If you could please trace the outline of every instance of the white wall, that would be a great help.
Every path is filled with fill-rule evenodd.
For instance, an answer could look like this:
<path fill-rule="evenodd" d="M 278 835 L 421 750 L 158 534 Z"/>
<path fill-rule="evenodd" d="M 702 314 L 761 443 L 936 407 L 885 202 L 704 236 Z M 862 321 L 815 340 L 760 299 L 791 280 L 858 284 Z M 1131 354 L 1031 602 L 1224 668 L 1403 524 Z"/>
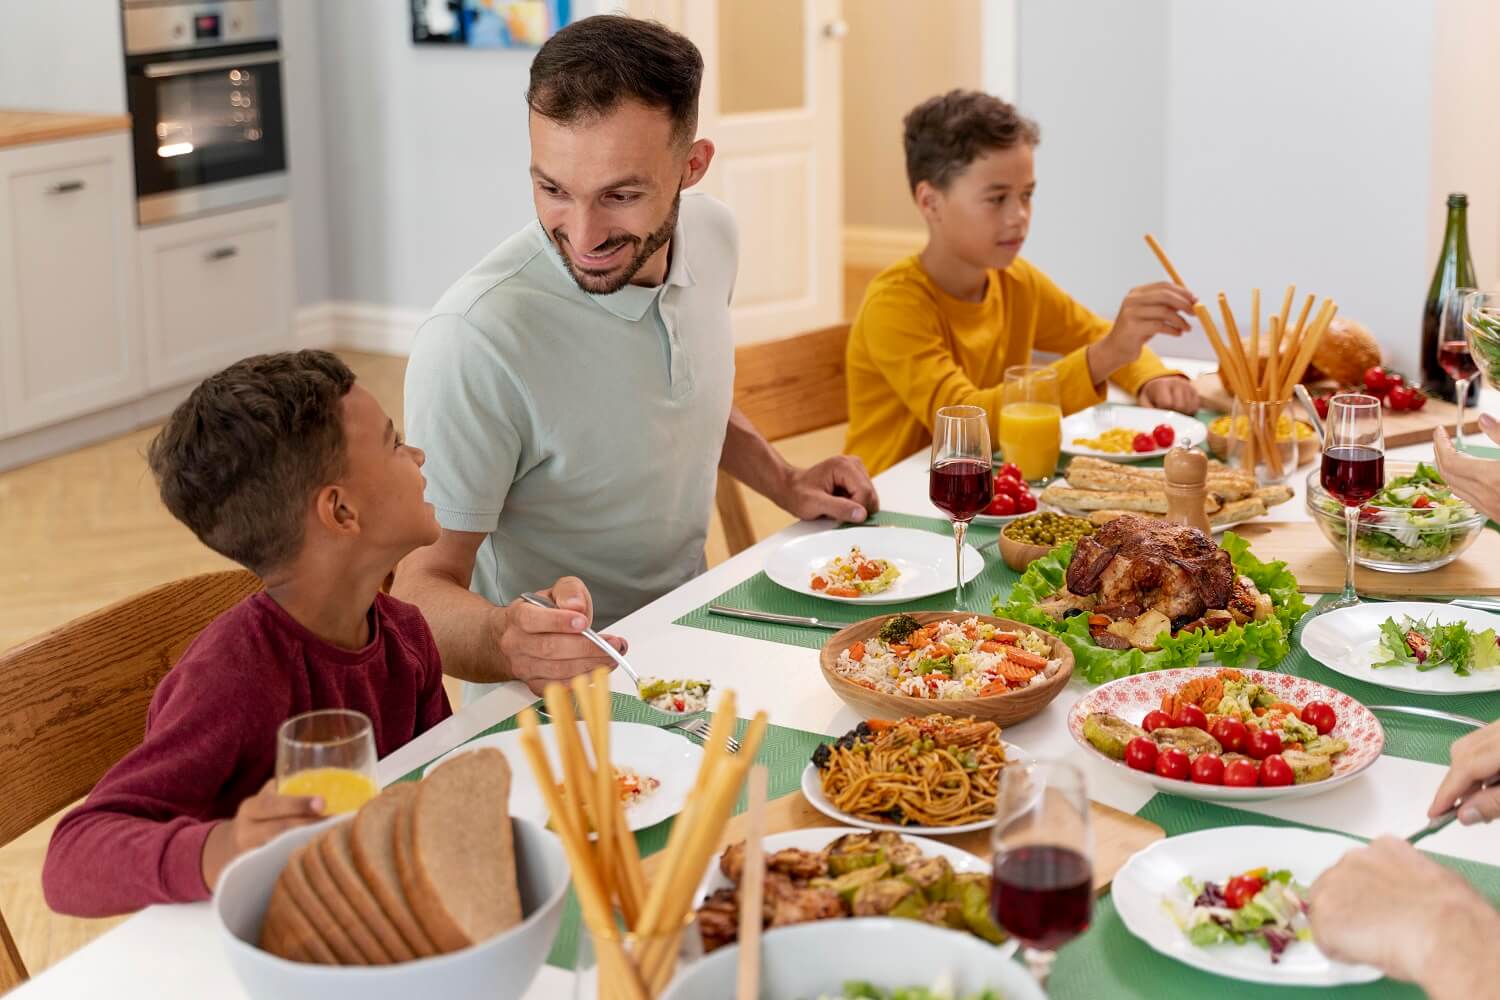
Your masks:
<path fill-rule="evenodd" d="M 123 113 L 126 109 L 119 0 L 69 0 L 65 3 L 0 0 L 0 107 L 109 114 Z"/>
<path fill-rule="evenodd" d="M 310 0 L 285 0 L 282 5 L 283 86 L 297 307 L 319 304 L 332 299 L 330 238 L 327 199 L 325 110 L 323 105 L 322 64 L 322 38 L 316 1 Z"/>

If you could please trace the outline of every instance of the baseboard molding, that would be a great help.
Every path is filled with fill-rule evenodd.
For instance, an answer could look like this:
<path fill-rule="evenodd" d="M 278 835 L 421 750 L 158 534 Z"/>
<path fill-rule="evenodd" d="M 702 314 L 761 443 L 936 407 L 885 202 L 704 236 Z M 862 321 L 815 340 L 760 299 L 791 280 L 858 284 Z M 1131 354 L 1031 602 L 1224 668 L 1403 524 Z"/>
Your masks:
<path fill-rule="evenodd" d="M 349 302 L 326 302 L 300 308 L 294 318 L 295 337 L 299 346 L 363 351 L 404 357 L 409 354 L 414 335 L 426 315 L 423 311 L 406 308 Z"/>
<path fill-rule="evenodd" d="M 196 383 L 187 383 L 150 393 L 141 398 L 0 440 L 0 471 L 28 464 L 125 434 L 162 421 L 181 402 L 190 394 Z"/>
<path fill-rule="evenodd" d="M 883 268 L 903 258 L 921 251 L 926 244 L 927 236 L 925 230 L 887 227 L 845 226 L 843 232 L 844 266 Z"/>

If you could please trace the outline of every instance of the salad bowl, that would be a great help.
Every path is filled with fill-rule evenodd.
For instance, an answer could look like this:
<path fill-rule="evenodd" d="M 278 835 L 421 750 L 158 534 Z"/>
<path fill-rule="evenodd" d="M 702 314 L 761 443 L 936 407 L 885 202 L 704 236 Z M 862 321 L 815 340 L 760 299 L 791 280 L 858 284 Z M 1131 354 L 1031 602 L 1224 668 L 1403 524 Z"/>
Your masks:
<path fill-rule="evenodd" d="M 1419 573 L 1436 569 L 1456 561 L 1484 530 L 1486 517 L 1450 491 L 1433 465 L 1425 463 L 1387 462 L 1385 487 L 1363 506 L 1356 536 L 1356 560 L 1360 565 L 1373 570 L 1398 573 Z M 1343 506 L 1323 489 L 1319 480 L 1320 472 L 1315 468 L 1306 479 L 1307 509 L 1331 545 L 1342 554 L 1346 545 Z"/>

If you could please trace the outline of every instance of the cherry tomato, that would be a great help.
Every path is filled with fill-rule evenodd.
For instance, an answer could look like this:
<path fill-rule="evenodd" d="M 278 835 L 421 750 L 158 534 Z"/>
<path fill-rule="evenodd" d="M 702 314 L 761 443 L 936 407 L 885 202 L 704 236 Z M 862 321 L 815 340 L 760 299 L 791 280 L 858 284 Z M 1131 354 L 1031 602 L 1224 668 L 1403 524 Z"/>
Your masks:
<path fill-rule="evenodd" d="M 1170 425 L 1164 424 L 1159 424 L 1152 430 L 1152 436 L 1157 446 L 1164 448 L 1171 447 L 1175 439 L 1175 431 Z"/>
<path fill-rule="evenodd" d="M 1433 505 L 1429 497 L 1424 494 L 1417 496 L 1412 503 L 1413 509 L 1426 509 L 1432 507 Z"/>
<path fill-rule="evenodd" d="M 1361 508 L 1360 515 L 1360 520 L 1366 522 L 1375 522 L 1379 521 L 1381 514 L 1380 509 L 1372 505 L 1366 505 Z"/>
<path fill-rule="evenodd" d="M 1227 905 L 1233 909 L 1240 909 L 1265 887 L 1265 881 L 1248 875 L 1239 875 L 1230 879 L 1225 888 L 1224 895 Z"/>
<path fill-rule="evenodd" d="M 1158 728 L 1170 728 L 1175 725 L 1174 720 L 1165 712 L 1158 710 L 1154 710 L 1147 714 L 1141 725 L 1144 730 L 1151 732 Z"/>
<path fill-rule="evenodd" d="M 1217 785 L 1223 784 L 1225 769 L 1223 761 L 1218 755 L 1209 753 L 1200 755 L 1191 762 L 1191 780 L 1195 783 Z"/>
<path fill-rule="evenodd" d="M 1428 398 L 1425 392 L 1419 387 L 1412 387 L 1413 397 L 1410 407 L 1411 411 L 1419 411 L 1424 407 Z"/>
<path fill-rule="evenodd" d="M 1155 773 L 1162 777 L 1177 780 L 1187 780 L 1190 772 L 1190 760 L 1185 751 L 1174 747 L 1160 749 L 1155 764 Z"/>
<path fill-rule="evenodd" d="M 1336 727 L 1337 719 L 1334 709 L 1328 704 L 1317 701 L 1310 701 L 1304 705 L 1299 714 L 1302 721 L 1307 724 L 1314 727 L 1320 735 L 1327 735 Z"/>
<path fill-rule="evenodd" d="M 995 478 L 994 491 L 997 495 L 1001 494 L 1015 498 L 1019 492 L 1026 489 L 1025 483 L 1007 476 L 1000 476 Z"/>
<path fill-rule="evenodd" d="M 1019 507 L 1015 497 L 1002 493 L 997 492 L 991 502 L 986 508 L 985 513 L 998 516 L 1008 516 L 1018 513 Z"/>
<path fill-rule="evenodd" d="M 1329 409 L 1329 397 L 1321 397 L 1314 398 L 1314 407 L 1320 419 L 1327 420 Z"/>
<path fill-rule="evenodd" d="M 1196 705 L 1188 704 L 1183 706 L 1175 720 L 1176 727 L 1195 727 L 1206 731 L 1208 727 L 1207 715 Z"/>
<path fill-rule="evenodd" d="M 1393 385 L 1387 390 L 1386 401 L 1393 412 L 1407 411 L 1414 409 L 1414 391 L 1410 388 L 1403 385 Z"/>
<path fill-rule="evenodd" d="M 1029 513 L 1035 511 L 1038 505 L 1036 497 L 1028 491 L 1022 493 L 1015 498 L 1017 509 L 1019 513 Z"/>
<path fill-rule="evenodd" d="M 1365 390 L 1372 395 L 1383 398 L 1384 394 L 1389 390 L 1392 384 L 1383 368 L 1376 365 L 1366 370 L 1363 375 L 1363 382 Z"/>
<path fill-rule="evenodd" d="M 1150 435 L 1143 433 L 1137 433 L 1134 437 L 1132 443 L 1132 447 L 1135 452 L 1147 452 L 1156 450 L 1157 445 Z"/>
<path fill-rule="evenodd" d="M 1244 753 L 1249 735 L 1248 727 L 1238 719 L 1222 717 L 1215 721 L 1211 730 L 1211 734 L 1221 745 L 1226 752 Z"/>
<path fill-rule="evenodd" d="M 1259 773 L 1257 764 L 1252 760 L 1238 759 L 1231 762 L 1226 766 L 1223 781 L 1226 786 L 1247 787 L 1252 787 L 1257 785 L 1259 781 Z"/>
<path fill-rule="evenodd" d="M 996 477 L 1008 477 L 1023 482 L 1025 478 L 1019 466 L 1013 463 L 1007 462 L 999 466 L 996 472 Z"/>
<path fill-rule="evenodd" d="M 1283 748 L 1280 734 L 1274 730 L 1262 729 L 1250 734 L 1245 751 L 1249 756 L 1259 761 L 1274 755 L 1280 754 Z"/>
<path fill-rule="evenodd" d="M 1290 764 L 1279 754 L 1267 756 L 1262 762 L 1260 777 L 1260 785 L 1269 787 L 1290 785 L 1294 783 L 1294 773 Z"/>
<path fill-rule="evenodd" d="M 1149 772 L 1155 770 L 1158 754 L 1157 745 L 1149 739 L 1142 737 L 1138 737 L 1131 740 L 1127 745 L 1125 751 L 1125 763 L 1130 767 L 1137 770 Z"/>

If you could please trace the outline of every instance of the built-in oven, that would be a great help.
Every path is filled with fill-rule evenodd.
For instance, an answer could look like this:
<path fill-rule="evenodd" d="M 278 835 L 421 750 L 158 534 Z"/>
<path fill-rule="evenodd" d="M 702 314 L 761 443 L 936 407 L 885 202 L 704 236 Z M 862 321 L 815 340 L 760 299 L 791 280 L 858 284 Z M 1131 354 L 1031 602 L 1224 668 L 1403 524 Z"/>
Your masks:
<path fill-rule="evenodd" d="M 123 28 L 129 109 L 131 113 L 139 223 L 146 225 L 284 198 L 287 185 L 278 0 L 226 0 L 185 3 L 156 0 L 123 0 Z"/>

